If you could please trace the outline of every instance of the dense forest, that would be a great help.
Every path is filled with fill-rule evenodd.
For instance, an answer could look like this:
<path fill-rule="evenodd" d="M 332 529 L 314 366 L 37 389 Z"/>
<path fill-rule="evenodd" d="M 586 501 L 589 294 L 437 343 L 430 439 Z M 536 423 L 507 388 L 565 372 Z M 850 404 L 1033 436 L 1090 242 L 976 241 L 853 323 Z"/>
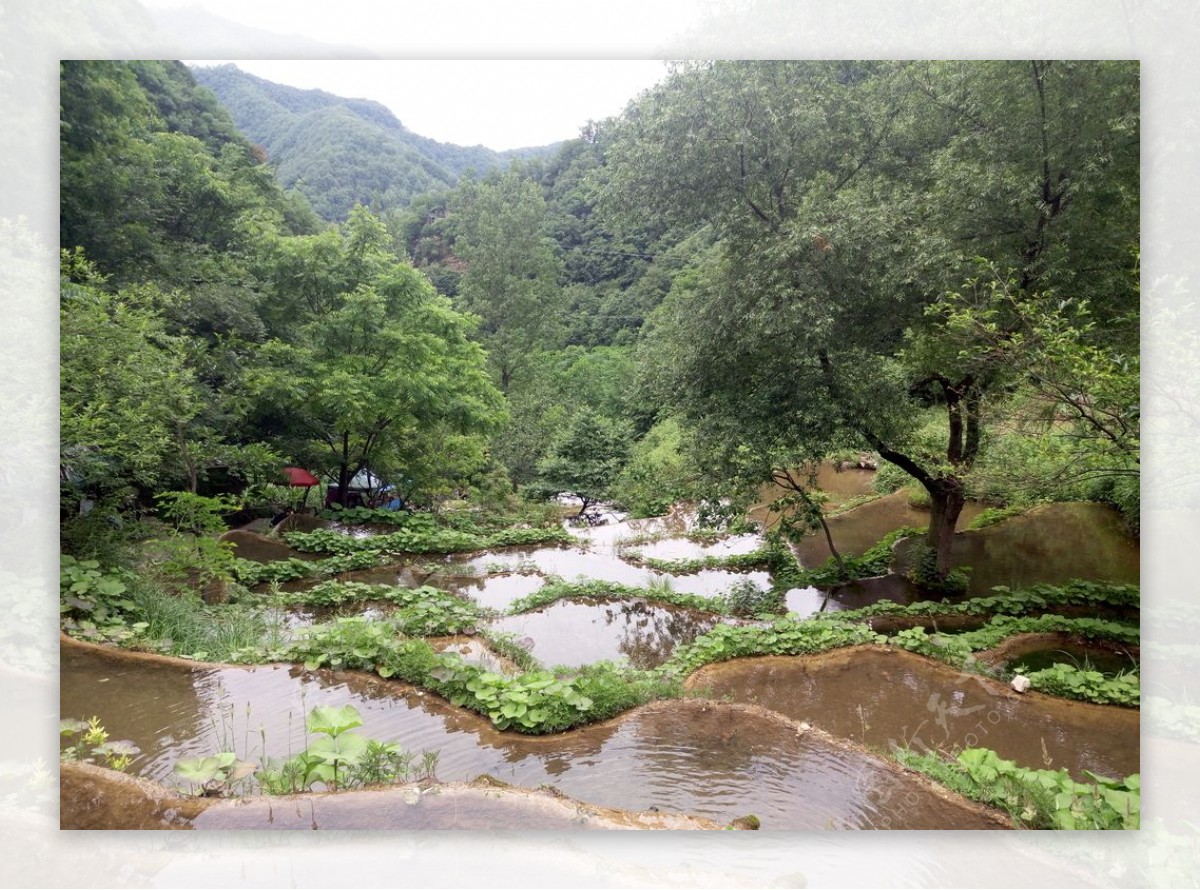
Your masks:
<path fill-rule="evenodd" d="M 737 507 L 770 480 L 783 484 L 800 523 L 816 524 L 811 480 L 795 469 L 832 456 L 869 452 L 881 462 L 880 485 L 910 486 L 931 505 L 929 572 L 945 577 L 949 535 L 966 497 L 1009 505 L 1052 499 L 1106 499 L 1136 524 L 1138 481 L 1138 70 L 1132 62 L 684 63 L 615 119 L 586 124 L 578 139 L 503 167 L 477 149 L 455 149 L 410 135 L 382 106 L 268 85 L 225 65 L 195 74 L 178 62 L 63 62 L 62 67 L 62 452 L 64 547 L 75 555 L 101 556 L 168 492 L 235 495 L 269 510 L 282 465 L 304 466 L 343 486 L 364 468 L 395 485 L 408 505 L 435 510 L 452 501 L 514 505 L 568 491 L 649 516 L 684 498 Z M 250 137 L 233 120 L 254 121 Z"/>

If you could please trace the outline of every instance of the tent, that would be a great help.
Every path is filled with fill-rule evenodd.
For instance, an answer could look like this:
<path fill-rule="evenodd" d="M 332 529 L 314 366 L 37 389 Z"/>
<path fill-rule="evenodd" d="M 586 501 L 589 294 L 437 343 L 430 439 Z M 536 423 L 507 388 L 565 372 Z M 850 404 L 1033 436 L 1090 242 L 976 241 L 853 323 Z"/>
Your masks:
<path fill-rule="evenodd" d="M 305 487 L 305 492 L 301 504 L 301 511 L 305 507 L 311 488 L 320 484 L 319 479 L 313 474 L 305 469 L 297 467 L 286 467 L 281 471 L 288 480 L 289 487 Z"/>
<path fill-rule="evenodd" d="M 289 485 L 293 487 L 308 487 L 310 488 L 319 484 L 319 479 L 312 473 L 304 469 L 297 467 L 285 467 L 282 472 L 287 476 Z"/>

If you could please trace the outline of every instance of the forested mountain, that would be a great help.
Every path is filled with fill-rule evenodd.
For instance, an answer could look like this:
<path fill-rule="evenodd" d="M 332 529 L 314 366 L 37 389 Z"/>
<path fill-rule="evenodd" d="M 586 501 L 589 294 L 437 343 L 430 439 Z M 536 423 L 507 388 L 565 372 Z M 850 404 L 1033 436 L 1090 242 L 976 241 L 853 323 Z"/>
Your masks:
<path fill-rule="evenodd" d="M 196 81 L 212 90 L 231 114 L 241 133 L 265 150 L 285 188 L 294 187 L 306 196 L 319 214 L 328 221 L 343 220 L 357 202 L 378 212 L 407 206 L 416 195 L 453 185 L 465 171 L 473 170 L 481 174 L 517 159 L 550 151 L 553 147 L 496 152 L 483 146 L 463 147 L 429 139 L 409 131 L 385 106 L 371 100 L 342 98 L 320 90 L 304 90 L 276 84 L 243 72 L 233 64 L 192 69 Z"/>

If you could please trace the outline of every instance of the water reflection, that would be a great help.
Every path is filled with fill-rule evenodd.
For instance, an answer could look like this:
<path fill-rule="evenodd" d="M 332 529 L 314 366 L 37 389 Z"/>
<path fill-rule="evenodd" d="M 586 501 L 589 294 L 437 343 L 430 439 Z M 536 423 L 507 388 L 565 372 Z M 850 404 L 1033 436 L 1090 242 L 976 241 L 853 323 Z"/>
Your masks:
<path fill-rule="evenodd" d="M 497 620 L 492 626 L 495 630 L 532 639 L 531 653 L 544 664 L 577 667 L 598 661 L 625 658 L 634 668 L 649 669 L 662 664 L 676 647 L 711 629 L 718 621 L 713 616 L 677 607 L 640 601 L 595 603 L 570 601 L 561 601 L 538 610 Z"/>
<path fill-rule="evenodd" d="M 1046 505 L 983 530 L 966 532 L 955 536 L 952 546 L 952 563 L 957 566 L 970 566 L 969 592 L 982 595 L 999 584 L 1015 588 L 1039 583 L 1060 584 L 1076 579 L 1135 583 L 1139 581 L 1140 550 L 1138 542 L 1125 532 L 1119 512 L 1107 505 L 1088 503 L 1058 503 Z M 897 549 L 898 562 L 909 563 L 913 542 L 902 542 Z"/>
<path fill-rule="evenodd" d="M 448 573 L 431 575 L 426 583 L 438 588 L 475 601 L 482 607 L 498 611 L 506 611 L 513 601 L 538 591 L 545 583 L 540 575 L 530 574 L 488 575 L 454 574 Z"/>
<path fill-rule="evenodd" d="M 929 525 L 929 511 L 915 508 L 909 504 L 907 491 L 899 491 L 849 510 L 842 514 L 829 518 L 828 523 L 835 545 L 843 555 L 860 555 L 880 541 L 886 534 L 904 526 L 921 527 Z M 831 555 L 824 533 L 805 536 L 795 547 L 800 563 L 806 567 L 815 567 L 823 564 Z M 984 508 L 979 504 L 968 501 L 959 517 L 957 528 L 964 529 Z"/>

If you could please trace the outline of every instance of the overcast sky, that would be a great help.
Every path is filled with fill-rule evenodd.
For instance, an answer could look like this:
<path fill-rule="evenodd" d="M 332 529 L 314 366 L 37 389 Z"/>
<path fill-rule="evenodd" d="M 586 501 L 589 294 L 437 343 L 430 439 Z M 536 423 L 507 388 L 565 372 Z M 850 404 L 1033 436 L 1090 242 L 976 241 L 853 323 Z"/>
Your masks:
<path fill-rule="evenodd" d="M 339 61 L 233 61 L 249 73 L 290 86 L 322 89 L 341 97 L 374 99 L 386 105 L 410 130 L 435 140 L 469 146 L 479 144 L 498 150 L 541 145 L 576 137 L 583 124 L 619 113 L 626 104 L 664 75 L 663 48 L 697 21 L 705 4 L 696 0 L 607 0 L 603 3 L 572 4 L 558 0 L 441 0 L 344 0 L 334 3 L 294 0 L 142 0 L 148 8 L 193 7 L 237 25 L 279 35 L 297 35 L 304 46 L 320 40 Z M 414 61 L 346 61 L 359 53 L 368 57 Z M 445 59 L 490 59 L 495 61 L 449 61 Z M 579 61 L 618 58 L 626 61 Z M 297 55 L 319 55 L 302 49 Z"/>
<path fill-rule="evenodd" d="M 576 137 L 583 124 L 619 113 L 630 100 L 662 78 L 666 70 L 665 62 L 644 60 L 610 61 L 421 60 L 395 61 L 298 60 L 234 61 L 241 70 L 274 82 L 307 89 L 321 89 L 341 97 L 375 99 L 389 108 L 410 131 L 439 141 L 468 146 L 479 144 L 498 150 L 542 145 Z M 188 61 L 192 65 L 221 64 L 213 61 Z"/>

